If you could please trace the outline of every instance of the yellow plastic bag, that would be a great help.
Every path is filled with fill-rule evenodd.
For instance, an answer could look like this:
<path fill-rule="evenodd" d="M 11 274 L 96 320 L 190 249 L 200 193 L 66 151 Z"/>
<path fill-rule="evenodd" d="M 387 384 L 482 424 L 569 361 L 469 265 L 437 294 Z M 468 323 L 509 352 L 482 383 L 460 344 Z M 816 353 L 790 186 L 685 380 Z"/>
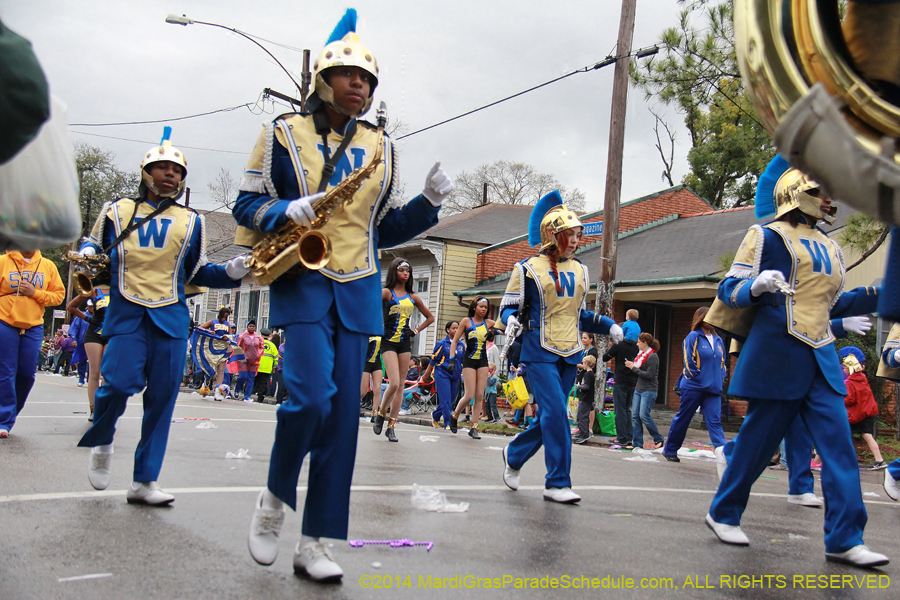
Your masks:
<path fill-rule="evenodd" d="M 524 407 L 528 403 L 529 395 L 523 377 L 519 377 L 504 384 L 504 391 L 506 395 L 506 399 L 511 408 L 518 410 Z"/>

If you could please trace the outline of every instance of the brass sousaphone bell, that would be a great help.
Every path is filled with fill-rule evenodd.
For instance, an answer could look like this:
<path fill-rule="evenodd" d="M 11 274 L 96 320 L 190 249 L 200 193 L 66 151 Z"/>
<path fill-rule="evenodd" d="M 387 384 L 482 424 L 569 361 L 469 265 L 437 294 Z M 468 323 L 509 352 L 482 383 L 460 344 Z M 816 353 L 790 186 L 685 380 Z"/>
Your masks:
<path fill-rule="evenodd" d="M 73 277 L 75 286 L 81 295 L 90 296 L 95 286 L 109 286 L 111 281 L 109 256 L 103 255 L 86 256 L 70 250 L 63 258 L 74 265 Z"/>
<path fill-rule="evenodd" d="M 773 133 L 788 110 L 807 93 L 815 83 L 821 83 L 830 94 L 841 99 L 846 105 L 845 116 L 861 143 L 874 152 L 880 152 L 880 138 L 886 135 L 900 138 L 900 108 L 882 97 L 860 72 L 854 63 L 841 29 L 838 0 L 736 0 L 734 20 L 736 48 L 739 64 L 758 117 L 766 128 Z M 882 49 L 885 54 L 900 51 L 900 38 L 897 44 Z M 900 162 L 900 153 L 895 153 L 894 158 Z"/>

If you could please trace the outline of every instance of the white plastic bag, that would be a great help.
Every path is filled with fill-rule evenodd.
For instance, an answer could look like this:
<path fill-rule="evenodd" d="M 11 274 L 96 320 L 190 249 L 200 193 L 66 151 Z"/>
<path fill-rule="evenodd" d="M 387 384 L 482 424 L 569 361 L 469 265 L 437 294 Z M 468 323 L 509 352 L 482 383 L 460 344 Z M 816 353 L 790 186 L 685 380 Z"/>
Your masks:
<path fill-rule="evenodd" d="M 81 233 L 82 223 L 79 205 L 79 186 L 72 144 L 69 134 L 66 105 L 55 96 L 51 96 L 51 117 L 42 126 L 37 136 L 9 161 L 0 166 L 0 251 L 7 249 L 31 250 L 54 247 L 76 240 Z"/>
<path fill-rule="evenodd" d="M 468 502 L 462 502 L 458 504 L 448 503 L 446 495 L 436 488 L 423 486 L 413 485 L 411 500 L 413 507 L 419 509 L 434 512 L 449 513 L 466 512 L 469 506 Z"/>

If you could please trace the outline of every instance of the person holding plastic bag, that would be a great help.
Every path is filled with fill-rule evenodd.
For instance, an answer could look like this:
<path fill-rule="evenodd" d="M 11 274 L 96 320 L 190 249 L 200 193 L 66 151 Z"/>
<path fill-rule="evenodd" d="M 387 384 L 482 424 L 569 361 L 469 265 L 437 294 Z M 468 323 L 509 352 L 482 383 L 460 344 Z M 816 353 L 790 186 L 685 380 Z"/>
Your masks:
<path fill-rule="evenodd" d="M 7 438 L 24 406 L 34 382 L 39 354 L 43 337 L 44 312 L 46 307 L 59 305 L 65 297 L 65 290 L 55 264 L 51 261 L 42 257 L 40 251 L 7 251 L 0 259 L 0 346 L 3 350 L 0 354 L 0 438 Z"/>
<path fill-rule="evenodd" d="M 502 480 L 511 489 L 518 490 L 520 469 L 543 446 L 547 471 L 544 494 L 545 500 L 569 504 L 579 502 L 581 498 L 571 490 L 571 437 L 566 410 L 567 395 L 573 385 L 581 355 L 578 330 L 612 336 L 614 340 L 622 340 L 622 328 L 611 319 L 583 308 L 590 283 L 587 268 L 574 257 L 583 229 L 579 217 L 564 205 L 558 190 L 541 198 L 531 213 L 528 235 L 529 243 L 540 248 L 539 254 L 516 264 L 501 303 L 501 322 L 510 327 L 521 323 L 523 328 L 521 362 L 526 366 L 530 385 L 539 404 L 536 419 L 502 451 L 505 468 Z"/>

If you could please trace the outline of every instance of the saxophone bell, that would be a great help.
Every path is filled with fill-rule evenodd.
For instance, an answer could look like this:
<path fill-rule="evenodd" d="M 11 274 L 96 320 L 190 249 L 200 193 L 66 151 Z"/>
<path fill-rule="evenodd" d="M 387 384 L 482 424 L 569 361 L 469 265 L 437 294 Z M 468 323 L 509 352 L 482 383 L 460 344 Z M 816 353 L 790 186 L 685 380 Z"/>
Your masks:
<path fill-rule="evenodd" d="M 302 235 L 297 246 L 297 253 L 301 264 L 306 268 L 310 270 L 319 270 L 325 267 L 329 261 L 332 253 L 332 246 L 328 237 L 317 230 L 309 230 Z"/>
<path fill-rule="evenodd" d="M 78 271 L 73 274 L 74 283 L 76 288 L 82 296 L 91 296 L 93 289 L 93 285 L 90 277 L 85 272 Z"/>

